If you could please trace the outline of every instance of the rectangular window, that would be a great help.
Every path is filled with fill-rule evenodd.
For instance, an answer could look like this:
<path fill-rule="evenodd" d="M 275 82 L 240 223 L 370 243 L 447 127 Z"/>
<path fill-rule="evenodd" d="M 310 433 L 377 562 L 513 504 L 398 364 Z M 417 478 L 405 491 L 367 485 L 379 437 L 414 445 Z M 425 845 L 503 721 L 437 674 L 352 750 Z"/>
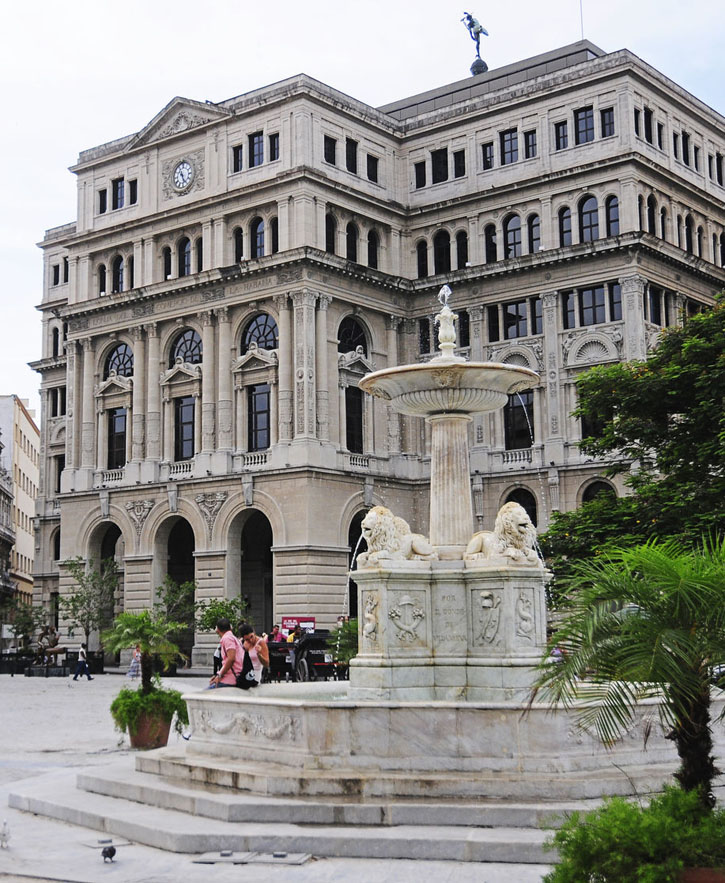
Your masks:
<path fill-rule="evenodd" d="M 138 202 L 138 185 L 137 179 L 133 179 L 128 182 L 129 190 L 129 204 L 134 205 Z"/>
<path fill-rule="evenodd" d="M 673 153 L 675 158 L 679 160 L 679 136 L 677 133 L 673 133 Z"/>
<path fill-rule="evenodd" d="M 714 180 L 714 157 L 711 153 L 708 156 L 708 176 L 710 180 Z"/>
<path fill-rule="evenodd" d="M 378 183 L 378 177 L 379 161 L 378 157 L 367 154 L 367 179 L 375 183 Z"/>
<path fill-rule="evenodd" d="M 657 123 L 657 144 L 659 149 L 664 150 L 664 125 L 661 123 Z"/>
<path fill-rule="evenodd" d="M 648 295 L 649 309 L 649 321 L 659 326 L 663 326 L 662 315 L 662 301 L 664 292 L 659 288 L 655 286 L 650 286 Z"/>
<path fill-rule="evenodd" d="M 243 145 L 239 144 L 232 147 L 232 171 L 235 173 L 240 172 L 243 168 Z"/>
<path fill-rule="evenodd" d="M 248 388 L 248 451 L 255 451 L 266 450 L 270 443 L 269 435 L 270 417 L 270 384 L 263 384 L 256 384 Z"/>
<path fill-rule="evenodd" d="M 446 148 L 431 151 L 432 184 L 439 183 L 448 180 L 448 152 Z"/>
<path fill-rule="evenodd" d="M 431 345 L 430 322 L 429 317 L 419 318 L 418 323 L 419 353 L 424 354 L 431 352 Z"/>
<path fill-rule="evenodd" d="M 583 289 L 579 292 L 580 310 L 580 324 L 584 326 L 603 323 L 606 321 L 605 310 L 605 297 L 604 286 L 595 286 L 597 287 Z"/>
<path fill-rule="evenodd" d="M 516 129 L 510 129 L 500 133 L 500 152 L 502 165 L 509 164 L 518 161 L 518 138 Z"/>
<path fill-rule="evenodd" d="M 524 155 L 526 159 L 534 158 L 537 154 L 537 135 L 536 130 L 532 130 L 524 132 Z"/>
<path fill-rule="evenodd" d="M 174 457 L 176 462 L 194 458 L 194 436 L 195 432 L 194 407 L 194 396 L 185 396 L 174 399 L 175 434 Z"/>
<path fill-rule="evenodd" d="M 124 467 L 126 460 L 126 408 L 115 408 L 108 411 L 108 432 L 107 465 L 107 469 L 118 469 Z"/>
<path fill-rule="evenodd" d="M 622 306 L 621 287 L 619 283 L 609 283 L 609 322 L 618 321 L 622 319 Z"/>
<path fill-rule="evenodd" d="M 63 257 L 63 283 L 68 283 L 69 279 L 69 261 L 67 257 Z"/>
<path fill-rule="evenodd" d="M 503 305 L 504 339 L 508 340 L 527 336 L 527 301 L 519 301 L 521 302 L 508 303 Z"/>
<path fill-rule="evenodd" d="M 500 340 L 499 314 L 498 305 L 491 305 L 487 307 L 487 315 L 488 337 L 489 342 L 496 342 Z"/>
<path fill-rule="evenodd" d="M 346 442 L 347 450 L 352 453 L 363 453 L 363 392 L 356 386 L 347 386 L 345 390 L 346 434 Z"/>
<path fill-rule="evenodd" d="M 723 186 L 723 156 L 717 152 L 715 165 L 716 169 L 716 180 L 718 185 Z"/>
<path fill-rule="evenodd" d="M 635 135 L 640 136 L 640 110 L 636 108 L 634 110 L 634 127 Z"/>
<path fill-rule="evenodd" d="M 264 161 L 264 136 L 262 132 L 257 132 L 248 136 L 248 150 L 249 158 L 248 160 L 250 168 L 260 166 Z"/>
<path fill-rule="evenodd" d="M 470 318 L 468 312 L 465 310 L 458 310 L 458 344 L 460 348 L 470 347 Z"/>
<path fill-rule="evenodd" d="M 505 443 L 505 450 L 513 450 L 531 447 L 534 441 L 532 437 L 534 424 L 533 401 L 533 392 L 528 391 L 508 396 L 508 401 L 503 410 Z"/>
<path fill-rule="evenodd" d="M 651 109 L 645 107 L 643 112 L 644 126 L 644 137 L 647 142 L 651 144 L 653 143 L 653 114 Z"/>
<path fill-rule="evenodd" d="M 105 188 L 98 191 L 98 213 L 101 214 L 105 213 L 107 210 L 107 191 Z"/>
<path fill-rule="evenodd" d="M 330 164 L 336 165 L 336 152 L 337 140 L 325 134 L 323 142 L 323 148 L 324 160 Z"/>
<path fill-rule="evenodd" d="M 465 152 L 464 150 L 458 150 L 453 153 L 454 173 L 454 177 L 457 178 L 464 177 L 466 173 Z"/>
<path fill-rule="evenodd" d="M 483 170 L 489 170 L 493 168 L 494 164 L 494 147 L 493 142 L 487 142 L 482 145 L 482 156 Z"/>
<path fill-rule="evenodd" d="M 682 159 L 685 164 L 689 166 L 690 164 L 690 137 L 688 133 L 683 130 L 682 133 Z"/>
<path fill-rule="evenodd" d="M 119 209 L 124 206 L 125 188 L 125 183 L 123 178 L 122 178 L 112 180 L 112 209 Z"/>
<path fill-rule="evenodd" d="M 348 171 L 354 174 L 357 174 L 357 154 L 358 142 L 350 138 L 346 138 L 346 167 Z"/>
<path fill-rule="evenodd" d="M 55 475 L 54 490 L 57 495 L 61 492 L 61 475 L 65 468 L 65 455 L 59 455 L 53 458 L 55 462 Z"/>
<path fill-rule="evenodd" d="M 568 147 L 568 126 L 567 121 L 561 121 L 556 123 L 554 127 L 555 141 L 555 149 L 558 151 Z"/>
<path fill-rule="evenodd" d="M 693 159 L 694 169 L 699 172 L 700 168 L 700 149 L 696 144 L 693 148 Z"/>
<path fill-rule="evenodd" d="M 59 263 L 52 266 L 52 283 L 54 287 L 60 284 L 60 267 Z"/>
<path fill-rule="evenodd" d="M 543 305 L 541 297 L 534 297 L 529 299 L 531 323 L 531 333 L 536 335 L 543 333 Z"/>
<path fill-rule="evenodd" d="M 279 133 L 273 133 L 268 136 L 269 152 L 269 162 L 274 161 L 279 159 Z"/>
<path fill-rule="evenodd" d="M 415 163 L 414 167 L 415 173 L 415 184 L 417 190 L 426 186 L 426 165 L 424 161 Z"/>
<path fill-rule="evenodd" d="M 566 291 L 562 293 L 562 316 L 564 329 L 572 329 L 576 327 L 576 295 L 574 291 Z"/>
<path fill-rule="evenodd" d="M 615 135 L 614 118 L 614 109 L 610 107 L 600 110 L 601 137 L 607 137 Z"/>
<path fill-rule="evenodd" d="M 593 107 L 589 107 L 581 108 L 574 111 L 575 135 L 575 142 L 577 145 L 590 142 L 594 140 L 594 120 Z"/>

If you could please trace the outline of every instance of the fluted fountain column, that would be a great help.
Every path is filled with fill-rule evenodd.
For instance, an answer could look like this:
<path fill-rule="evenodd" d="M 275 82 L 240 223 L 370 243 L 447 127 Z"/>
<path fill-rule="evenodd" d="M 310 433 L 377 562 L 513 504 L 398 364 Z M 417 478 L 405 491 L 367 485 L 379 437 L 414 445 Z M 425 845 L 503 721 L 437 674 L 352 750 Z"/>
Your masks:
<path fill-rule="evenodd" d="M 472 418 L 466 414 L 438 414 L 425 418 L 432 428 L 431 451 L 430 521 L 429 535 L 431 544 L 437 549 L 440 559 L 461 559 L 473 531 L 473 514 L 468 445 L 468 425 Z"/>

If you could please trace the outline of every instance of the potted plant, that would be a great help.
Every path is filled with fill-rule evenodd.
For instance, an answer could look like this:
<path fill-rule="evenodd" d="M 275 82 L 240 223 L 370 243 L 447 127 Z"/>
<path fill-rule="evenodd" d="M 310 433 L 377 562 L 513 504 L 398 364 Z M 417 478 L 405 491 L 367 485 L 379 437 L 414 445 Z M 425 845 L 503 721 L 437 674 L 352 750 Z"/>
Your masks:
<path fill-rule="evenodd" d="M 153 678 L 153 661 L 156 656 L 167 666 L 181 655 L 178 647 L 168 636 L 184 627 L 180 623 L 167 619 L 159 609 L 136 612 L 123 612 L 116 617 L 113 628 L 103 634 L 104 646 L 115 653 L 139 645 L 141 656 L 141 684 L 137 690 L 124 687 L 112 702 L 110 710 L 117 728 L 122 731 L 128 731 L 132 748 L 156 748 L 166 745 L 172 721 L 176 717 L 175 729 L 180 733 L 183 725 L 188 724 L 188 711 L 180 691 L 162 688 L 159 678 Z"/>

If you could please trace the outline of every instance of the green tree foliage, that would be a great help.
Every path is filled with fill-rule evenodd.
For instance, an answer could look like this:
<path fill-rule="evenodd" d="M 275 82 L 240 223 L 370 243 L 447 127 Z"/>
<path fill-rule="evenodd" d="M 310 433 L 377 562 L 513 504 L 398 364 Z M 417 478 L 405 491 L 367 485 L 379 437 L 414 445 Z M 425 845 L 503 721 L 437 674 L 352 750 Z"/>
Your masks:
<path fill-rule="evenodd" d="M 569 708 L 582 699 L 587 703 L 575 709 L 581 724 L 594 729 L 605 744 L 611 744 L 631 726 L 640 700 L 657 696 L 662 726 L 676 745 L 681 764 L 675 776 L 683 789 L 696 792 L 704 808 L 713 806 L 712 784 L 719 771 L 715 767 L 712 749 L 710 686 L 714 679 L 725 688 L 725 583 L 725 539 L 708 542 L 696 550 L 684 549 L 677 541 L 653 541 L 636 547 L 609 551 L 592 560 L 576 562 L 565 584 L 573 602 L 549 647 L 557 645 L 565 652 L 558 662 L 546 656 L 539 667 L 539 676 L 532 696 Z"/>
<path fill-rule="evenodd" d="M 105 559 L 101 564 L 100 569 L 94 569 L 92 560 L 87 563 L 80 556 L 66 562 L 67 567 L 76 584 L 74 592 L 61 596 L 59 600 L 62 615 L 72 629 L 82 629 L 87 646 L 91 632 L 105 628 L 113 621 L 114 603 L 115 594 L 118 588 L 118 572 L 114 558 Z"/>
<path fill-rule="evenodd" d="M 179 584 L 171 576 L 167 575 L 163 583 L 156 591 L 156 595 L 160 600 L 160 605 L 168 618 L 183 623 L 186 628 L 193 628 L 195 617 L 195 602 L 196 582 L 192 580 Z"/>
<path fill-rule="evenodd" d="M 217 618 L 228 618 L 234 633 L 238 635 L 241 625 L 249 621 L 247 615 L 248 607 L 243 598 L 237 597 L 229 599 L 225 598 L 207 599 L 196 604 L 196 626 L 201 631 L 215 631 Z"/>
<path fill-rule="evenodd" d="M 23 638 L 23 646 L 27 646 L 46 619 L 46 611 L 42 608 L 24 602 L 15 594 L 3 596 L 0 602 L 0 632 L 3 625 L 8 624 L 16 639 Z"/>
<path fill-rule="evenodd" d="M 581 441 L 582 452 L 604 460 L 610 474 L 624 472 L 633 496 L 618 499 L 601 496 L 574 512 L 556 514 L 551 528 L 542 539 L 542 547 L 557 575 L 564 573 L 570 559 L 590 557 L 610 544 L 642 542 L 652 537 L 677 537 L 689 546 L 696 546 L 704 535 L 725 533 L 725 317 L 725 301 L 721 295 L 715 307 L 689 318 L 681 328 L 666 329 L 656 351 L 646 363 L 636 362 L 597 367 L 582 374 L 577 381 L 579 405 L 574 413 L 600 428 L 600 432 Z"/>

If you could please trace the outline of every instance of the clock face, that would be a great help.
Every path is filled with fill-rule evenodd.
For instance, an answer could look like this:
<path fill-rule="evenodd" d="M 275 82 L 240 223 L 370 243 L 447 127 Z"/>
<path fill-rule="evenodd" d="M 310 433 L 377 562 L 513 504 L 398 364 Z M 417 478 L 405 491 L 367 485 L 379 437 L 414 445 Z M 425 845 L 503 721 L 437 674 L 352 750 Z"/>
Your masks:
<path fill-rule="evenodd" d="M 193 168 L 189 161 L 183 159 L 176 167 L 173 173 L 173 183 L 176 189 L 180 190 L 184 190 L 191 184 L 194 174 Z"/>

